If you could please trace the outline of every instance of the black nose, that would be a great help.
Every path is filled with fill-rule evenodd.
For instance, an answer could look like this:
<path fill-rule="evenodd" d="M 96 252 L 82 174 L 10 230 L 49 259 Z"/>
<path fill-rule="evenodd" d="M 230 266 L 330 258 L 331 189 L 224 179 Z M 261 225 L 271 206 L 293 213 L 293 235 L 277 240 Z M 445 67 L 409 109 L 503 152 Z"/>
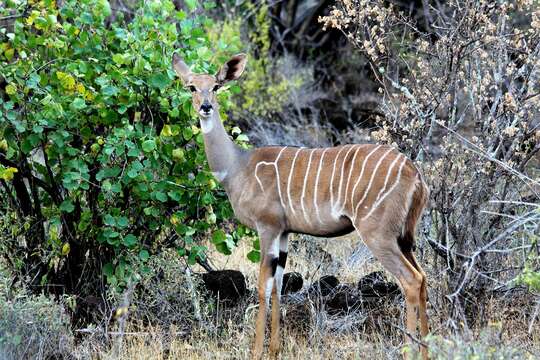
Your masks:
<path fill-rule="evenodd" d="M 203 103 L 200 108 L 203 111 L 207 113 L 211 111 L 209 110 L 212 110 L 212 105 L 208 103 Z"/>

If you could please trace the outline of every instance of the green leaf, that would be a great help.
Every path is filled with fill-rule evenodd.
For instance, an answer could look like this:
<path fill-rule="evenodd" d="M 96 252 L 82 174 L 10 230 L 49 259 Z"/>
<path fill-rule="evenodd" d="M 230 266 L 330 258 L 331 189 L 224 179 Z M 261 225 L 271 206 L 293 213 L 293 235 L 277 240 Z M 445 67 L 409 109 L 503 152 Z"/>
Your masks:
<path fill-rule="evenodd" d="M 248 142 L 249 140 L 248 136 L 244 134 L 239 134 L 241 135 L 238 135 L 236 139 L 239 141 L 241 141 Z"/>
<path fill-rule="evenodd" d="M 193 136 L 193 131 L 191 127 L 185 127 L 182 133 L 185 140 L 190 140 Z"/>
<path fill-rule="evenodd" d="M 70 199 L 65 199 L 61 204 L 59 208 L 61 211 L 69 213 L 74 212 L 72 211 L 76 208 L 75 207 L 73 204 Z"/>
<path fill-rule="evenodd" d="M 106 178 L 112 178 L 117 176 L 121 173 L 122 169 L 120 167 L 116 166 L 115 167 L 102 169 L 96 174 L 96 178 L 99 182 L 100 181 Z"/>
<path fill-rule="evenodd" d="M 219 252 L 225 255 L 231 255 L 232 253 L 229 248 L 225 242 L 220 243 L 214 245 L 218 251 Z"/>
<path fill-rule="evenodd" d="M 192 12 L 197 9 L 198 5 L 198 0 L 185 0 L 185 4 L 187 5 L 190 12 Z"/>
<path fill-rule="evenodd" d="M 103 87 L 101 91 L 102 94 L 108 96 L 114 96 L 118 94 L 119 90 L 119 88 L 115 86 L 110 85 L 106 85 L 108 86 Z"/>
<path fill-rule="evenodd" d="M 125 275 L 125 264 L 121 263 L 116 267 L 115 272 L 115 274 L 116 278 L 121 280 L 124 279 Z"/>
<path fill-rule="evenodd" d="M 213 233 L 211 242 L 216 245 L 220 243 L 222 243 L 226 241 L 226 234 L 222 229 L 218 230 Z"/>
<path fill-rule="evenodd" d="M 140 251 L 138 255 L 140 260 L 145 261 L 147 261 L 149 258 L 149 252 L 146 250 L 144 249 Z"/>
<path fill-rule="evenodd" d="M 136 236 L 132 234 L 127 234 L 123 239 L 123 243 L 126 247 L 131 248 L 135 247 L 136 243 L 137 245 L 138 240 Z"/>
<path fill-rule="evenodd" d="M 115 226 L 116 224 L 116 220 L 112 215 L 108 214 L 106 214 L 103 219 L 105 225 L 111 226 Z"/>
<path fill-rule="evenodd" d="M 105 17 L 109 17 L 112 13 L 111 7 L 110 6 L 109 1 L 105 0 L 98 0 L 94 10 L 97 14 L 100 14 Z"/>
<path fill-rule="evenodd" d="M 107 277 L 107 283 L 112 286 L 117 286 L 118 282 L 118 281 L 115 275 L 112 275 Z"/>
<path fill-rule="evenodd" d="M 179 148 L 172 150 L 172 155 L 173 159 L 179 162 L 181 162 L 185 160 L 184 150 Z"/>
<path fill-rule="evenodd" d="M 142 143 L 142 148 L 144 152 L 151 152 L 156 149 L 156 144 L 154 140 L 150 139 L 151 140 L 147 140 Z"/>
<path fill-rule="evenodd" d="M 124 58 L 122 54 L 115 54 L 112 56 L 112 60 L 116 63 L 120 65 L 122 65 L 124 62 Z"/>
<path fill-rule="evenodd" d="M 125 228 L 129 225 L 129 221 L 127 217 L 123 216 L 121 216 L 116 219 L 117 226 L 121 228 Z"/>
<path fill-rule="evenodd" d="M 74 99 L 70 106 L 73 109 L 77 110 L 81 110 L 87 107 L 87 106 L 84 99 L 80 98 L 75 98 L 77 99 Z"/>
<path fill-rule="evenodd" d="M 206 60 L 210 60 L 213 54 L 212 53 L 207 47 L 204 46 L 197 49 L 197 54 L 201 59 Z"/>
<path fill-rule="evenodd" d="M 114 273 L 114 269 L 112 264 L 110 263 L 108 263 L 104 265 L 102 271 L 103 269 L 103 274 L 107 277 L 111 277 Z"/>
<path fill-rule="evenodd" d="M 247 258 L 254 263 L 256 263 L 260 262 L 261 256 L 260 251 L 256 250 L 252 250 L 247 254 Z"/>
<path fill-rule="evenodd" d="M 150 77 L 148 81 L 149 85 L 155 88 L 163 89 L 168 86 L 171 82 L 171 81 L 168 76 L 162 73 L 156 73 Z"/>
<path fill-rule="evenodd" d="M 137 170 L 135 169 L 130 169 L 127 174 L 128 176 L 128 177 L 132 178 L 136 178 L 139 174 Z"/>
<path fill-rule="evenodd" d="M 13 95 L 17 93 L 17 88 L 12 82 L 5 87 L 5 92 L 9 95 Z"/>
<path fill-rule="evenodd" d="M 153 193 L 156 199 L 160 201 L 161 202 L 167 202 L 168 198 L 166 194 L 160 191 L 157 191 Z"/>
<path fill-rule="evenodd" d="M 260 242 L 259 238 L 256 238 L 253 242 L 253 249 L 258 250 L 260 250 Z"/>

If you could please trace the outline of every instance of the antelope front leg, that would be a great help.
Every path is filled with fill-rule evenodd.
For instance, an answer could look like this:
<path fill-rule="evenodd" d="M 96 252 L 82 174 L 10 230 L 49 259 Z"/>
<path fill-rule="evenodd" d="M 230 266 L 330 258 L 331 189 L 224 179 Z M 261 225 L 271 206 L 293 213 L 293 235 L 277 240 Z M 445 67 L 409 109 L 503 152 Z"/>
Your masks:
<path fill-rule="evenodd" d="M 265 334 L 267 310 L 269 304 L 270 290 L 267 290 L 268 284 L 272 285 L 271 268 L 269 260 L 266 256 L 263 256 L 260 266 L 258 286 L 259 304 L 259 310 L 256 322 L 256 331 L 253 352 L 253 359 L 260 359 L 262 356 Z"/>
<path fill-rule="evenodd" d="M 277 358 L 280 350 L 280 307 L 281 309 L 280 302 L 284 271 L 286 264 L 288 249 L 288 234 L 283 234 L 280 239 L 279 248 L 279 256 L 277 260 L 277 266 L 275 266 L 274 283 L 272 294 L 272 307 L 271 330 L 271 336 L 269 350 L 271 357 Z"/>
<path fill-rule="evenodd" d="M 274 275 L 275 275 L 279 258 L 278 254 L 280 235 L 280 231 L 267 228 L 263 230 L 259 230 L 260 244 L 262 258 L 260 268 L 258 285 L 259 305 L 259 311 L 256 322 L 256 331 L 253 352 L 253 359 L 259 359 L 262 357 L 265 335 L 267 311 L 269 305 L 270 297 L 275 287 Z"/>

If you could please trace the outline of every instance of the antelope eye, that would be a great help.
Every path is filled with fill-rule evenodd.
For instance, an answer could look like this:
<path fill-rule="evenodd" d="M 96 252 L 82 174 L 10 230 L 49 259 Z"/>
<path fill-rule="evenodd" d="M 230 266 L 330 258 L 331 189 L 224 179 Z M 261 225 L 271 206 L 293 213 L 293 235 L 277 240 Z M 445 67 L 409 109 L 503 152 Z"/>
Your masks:
<path fill-rule="evenodd" d="M 215 85 L 212 91 L 215 92 L 219 90 L 220 86 L 221 85 Z"/>
<path fill-rule="evenodd" d="M 195 86 L 191 85 L 190 87 L 189 85 L 189 90 L 192 92 L 196 92 L 197 90 Z"/>

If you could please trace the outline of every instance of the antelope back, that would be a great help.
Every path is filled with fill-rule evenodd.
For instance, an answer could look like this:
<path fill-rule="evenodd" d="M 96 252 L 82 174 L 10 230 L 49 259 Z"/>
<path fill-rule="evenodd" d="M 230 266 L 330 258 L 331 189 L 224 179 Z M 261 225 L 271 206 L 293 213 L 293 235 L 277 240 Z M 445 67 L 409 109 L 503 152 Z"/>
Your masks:
<path fill-rule="evenodd" d="M 394 215 L 400 218 L 398 222 L 403 222 L 409 205 L 413 185 L 418 179 L 416 168 L 406 156 L 389 146 L 365 144 L 313 149 L 289 147 L 268 147 L 255 150 L 249 167 L 258 191 L 263 192 L 270 201 L 279 203 L 290 230 L 318 235 L 331 235 L 352 230 L 352 224 L 377 218 L 389 206 L 395 207 Z"/>

